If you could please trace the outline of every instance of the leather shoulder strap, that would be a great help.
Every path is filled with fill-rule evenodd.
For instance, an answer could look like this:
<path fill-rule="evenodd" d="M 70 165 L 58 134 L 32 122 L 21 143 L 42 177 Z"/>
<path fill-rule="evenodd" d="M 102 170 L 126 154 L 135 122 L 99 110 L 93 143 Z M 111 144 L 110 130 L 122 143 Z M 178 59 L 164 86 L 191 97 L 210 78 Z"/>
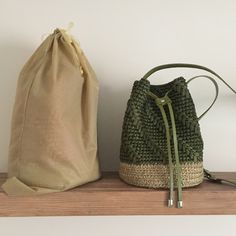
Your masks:
<path fill-rule="evenodd" d="M 219 88 L 217 82 L 212 77 L 205 75 L 201 75 L 193 77 L 187 81 L 187 85 L 188 84 L 192 81 L 198 78 L 199 78 L 203 77 L 208 79 L 213 83 L 215 87 L 215 91 L 216 91 L 214 99 L 210 106 L 198 117 L 198 121 L 199 120 L 212 108 L 216 101 L 218 97 L 219 93 Z"/>
<path fill-rule="evenodd" d="M 210 69 L 206 67 L 199 65 L 194 64 L 180 63 L 175 63 L 171 64 L 166 64 L 155 67 L 146 73 L 143 77 L 143 79 L 146 79 L 154 73 L 161 70 L 165 69 L 174 68 L 191 68 L 204 70 L 214 75 L 218 78 L 230 89 L 236 94 L 236 90 L 235 90 L 220 76 L 217 73 Z"/>

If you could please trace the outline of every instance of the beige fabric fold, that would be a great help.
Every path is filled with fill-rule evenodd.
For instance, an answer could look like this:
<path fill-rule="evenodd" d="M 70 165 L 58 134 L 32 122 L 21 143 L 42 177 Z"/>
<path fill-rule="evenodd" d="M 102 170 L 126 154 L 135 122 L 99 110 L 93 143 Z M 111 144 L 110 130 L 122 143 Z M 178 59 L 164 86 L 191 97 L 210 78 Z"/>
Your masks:
<path fill-rule="evenodd" d="M 10 195 L 26 195 L 39 194 L 65 190 L 96 180 L 100 177 L 99 165 L 97 151 L 97 109 L 99 86 L 94 72 L 79 45 L 65 30 L 56 29 L 39 47 L 24 66 L 19 76 L 15 102 L 12 119 L 11 137 L 9 149 L 9 161 L 8 178 L 2 187 L 4 191 Z"/>

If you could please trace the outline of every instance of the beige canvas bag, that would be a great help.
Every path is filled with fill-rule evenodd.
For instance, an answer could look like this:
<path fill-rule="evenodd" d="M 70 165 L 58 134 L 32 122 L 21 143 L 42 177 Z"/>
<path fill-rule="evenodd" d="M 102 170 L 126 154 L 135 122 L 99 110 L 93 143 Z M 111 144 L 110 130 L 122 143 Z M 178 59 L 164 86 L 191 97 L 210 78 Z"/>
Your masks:
<path fill-rule="evenodd" d="M 25 65 L 22 70 L 19 77 L 12 121 L 11 137 L 9 151 L 9 163 L 8 178 L 2 187 L 4 191 L 10 195 L 24 195 L 39 194 L 66 190 L 98 179 L 100 175 L 97 151 L 97 113 L 98 93 L 99 89 L 98 82 L 93 71 L 79 45 L 65 30 L 56 29 L 40 46 Z"/>

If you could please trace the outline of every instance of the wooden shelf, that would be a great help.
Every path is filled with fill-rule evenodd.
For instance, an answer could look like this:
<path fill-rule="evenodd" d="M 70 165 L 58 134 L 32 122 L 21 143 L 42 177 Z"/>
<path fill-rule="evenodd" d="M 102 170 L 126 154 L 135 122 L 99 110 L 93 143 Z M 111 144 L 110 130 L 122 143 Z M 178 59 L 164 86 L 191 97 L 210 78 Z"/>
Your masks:
<path fill-rule="evenodd" d="M 236 188 L 230 185 L 213 183 L 206 181 L 197 187 L 185 189 L 183 193 L 184 205 L 183 209 L 171 208 L 166 207 L 167 202 L 168 190 L 157 190 L 134 187 L 126 184 L 120 180 L 117 173 L 113 172 L 104 172 L 102 180 L 87 184 L 69 191 L 38 196 L 28 197 L 12 197 L 6 196 L 0 189 L 0 216 L 67 216 L 90 215 L 187 215 L 195 215 L 218 214 L 224 215 L 227 214 L 236 214 Z M 236 179 L 236 172 L 232 173 L 218 173 L 222 177 Z M 0 186 L 4 181 L 7 175 L 2 173 L 0 176 Z"/>

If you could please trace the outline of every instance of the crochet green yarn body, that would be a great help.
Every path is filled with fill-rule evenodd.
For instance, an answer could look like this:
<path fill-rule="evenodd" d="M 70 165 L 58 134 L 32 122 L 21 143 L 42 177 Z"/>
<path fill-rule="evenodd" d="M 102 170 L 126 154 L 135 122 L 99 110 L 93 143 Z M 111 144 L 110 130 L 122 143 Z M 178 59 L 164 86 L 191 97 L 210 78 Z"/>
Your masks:
<path fill-rule="evenodd" d="M 130 98 L 128 103 L 123 125 L 122 140 L 120 156 L 122 162 L 133 164 L 168 163 L 167 153 L 166 134 L 164 122 L 161 113 L 154 100 L 147 95 L 149 90 L 159 97 L 163 97 L 168 91 L 168 96 L 171 100 L 175 116 L 176 127 L 178 139 L 179 157 L 181 163 L 192 162 L 201 162 L 203 154 L 203 142 L 194 104 L 186 83 L 185 79 L 181 77 L 169 83 L 162 85 L 150 85 L 150 81 L 142 79 L 139 81 L 135 81 Z M 172 152 L 174 156 L 173 144 L 172 146 Z M 170 120 L 169 115 L 167 120 Z"/>
<path fill-rule="evenodd" d="M 175 118 L 176 131 L 178 144 L 179 161 L 181 165 L 182 177 L 182 186 L 187 187 L 196 185 L 202 182 L 203 178 L 203 168 L 202 164 L 203 158 L 203 142 L 197 117 L 195 107 L 186 82 L 184 78 L 180 77 L 167 84 L 159 85 L 150 85 L 150 81 L 143 79 L 134 82 L 130 98 L 128 101 L 124 119 L 120 152 L 120 177 L 125 181 L 131 184 L 146 187 L 150 187 L 154 188 L 163 187 L 167 188 L 169 186 L 168 155 L 165 124 L 161 112 L 154 99 L 147 94 L 151 92 L 160 98 L 164 97 L 167 93 L 171 101 Z M 171 149 L 173 165 L 176 163 L 174 149 L 173 138 L 171 134 L 170 137 Z M 171 124 L 171 119 L 167 107 L 164 107 L 168 119 L 168 123 Z M 173 127 L 170 125 L 170 133 Z"/>

